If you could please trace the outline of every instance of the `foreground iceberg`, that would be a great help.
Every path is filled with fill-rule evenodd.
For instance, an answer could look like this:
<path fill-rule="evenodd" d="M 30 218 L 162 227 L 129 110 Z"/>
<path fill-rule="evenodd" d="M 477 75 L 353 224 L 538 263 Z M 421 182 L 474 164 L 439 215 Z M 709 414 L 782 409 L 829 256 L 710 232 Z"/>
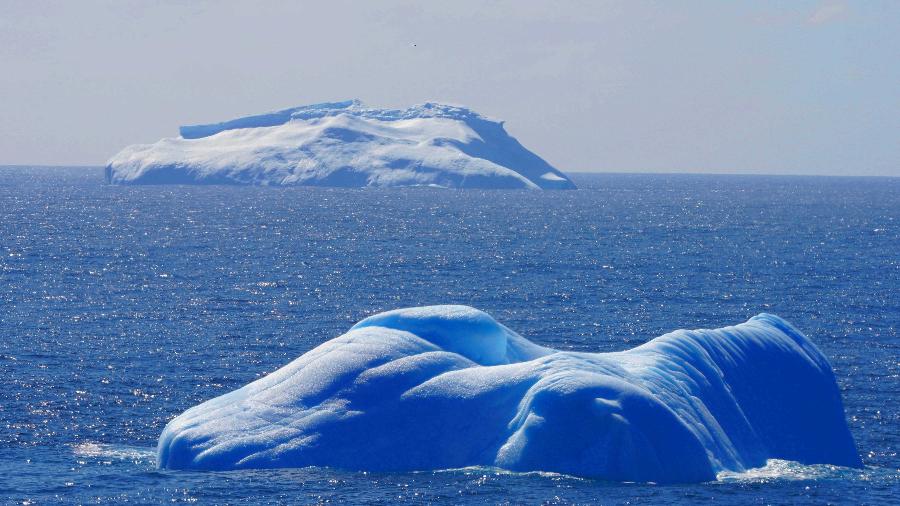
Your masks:
<path fill-rule="evenodd" d="M 525 148 L 505 131 L 503 124 L 483 117 L 466 108 L 428 103 L 401 110 L 369 109 L 356 100 L 301 107 L 214 124 L 180 127 L 181 137 L 163 139 L 154 144 L 128 146 L 108 161 L 105 174 L 108 182 L 116 184 L 159 184 L 174 183 L 343 186 L 348 187 L 381 186 L 429 186 L 463 188 L 513 188 L 574 189 L 574 185 L 568 177 Z"/>
<path fill-rule="evenodd" d="M 242 388 L 189 409 L 166 425 L 158 443 L 158 463 L 162 468 L 224 469 L 318 466 L 377 471 L 428 470 L 483 465 L 519 471 L 539 470 L 625 481 L 684 482 L 712 480 L 720 471 L 738 471 L 763 465 L 769 458 L 860 467 L 861 463 L 845 421 L 840 395 L 829 363 L 801 333 L 774 315 L 762 314 L 741 325 L 714 330 L 675 331 L 624 353 L 566 353 L 535 345 L 476 309 L 463 306 L 434 306 L 393 311 L 366 318 L 347 333 L 317 347 L 277 371 Z"/>

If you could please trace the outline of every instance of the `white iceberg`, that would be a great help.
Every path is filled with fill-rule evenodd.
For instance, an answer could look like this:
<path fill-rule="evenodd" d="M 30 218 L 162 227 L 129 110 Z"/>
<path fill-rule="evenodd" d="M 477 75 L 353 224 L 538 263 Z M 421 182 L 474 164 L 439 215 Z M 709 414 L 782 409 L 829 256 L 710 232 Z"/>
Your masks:
<path fill-rule="evenodd" d="M 214 124 L 180 127 L 181 137 L 163 139 L 153 144 L 128 146 L 109 160 L 106 167 L 106 181 L 115 184 L 222 184 L 301 185 L 356 187 L 426 186 L 460 188 L 487 188 L 572 189 L 576 187 L 567 176 L 527 149 L 505 131 L 502 123 L 484 117 L 466 108 L 433 103 L 428 103 L 401 110 L 370 109 L 354 101 L 317 104 Z"/>
<path fill-rule="evenodd" d="M 367 318 L 343 335 L 321 345 L 273 373 L 232 392 L 189 409 L 166 425 L 158 444 L 158 465 L 175 469 L 226 469 L 320 466 L 376 471 L 430 470 L 490 465 L 516 471 L 546 471 L 623 481 L 688 482 L 712 480 L 721 472 L 738 472 L 765 465 L 768 458 L 859 467 L 861 463 L 846 423 L 842 402 L 831 368 L 821 352 L 802 334 L 777 316 L 763 314 L 737 326 L 713 330 L 676 331 L 624 352 L 605 353 L 564 352 L 537 346 L 477 309 L 462 306 L 435 306 L 392 311 Z"/>

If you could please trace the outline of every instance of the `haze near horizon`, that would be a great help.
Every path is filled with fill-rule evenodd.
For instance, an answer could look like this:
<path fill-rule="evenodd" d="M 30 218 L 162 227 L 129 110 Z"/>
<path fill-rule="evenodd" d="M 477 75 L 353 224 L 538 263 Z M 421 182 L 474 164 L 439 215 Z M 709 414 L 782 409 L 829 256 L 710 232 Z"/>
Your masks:
<path fill-rule="evenodd" d="M 0 164 L 101 165 L 124 146 L 178 135 L 177 125 L 211 122 L 298 105 L 357 98 L 373 107 L 403 107 L 431 100 L 465 105 L 485 115 L 505 120 L 509 132 L 559 169 L 568 172 L 675 172 L 900 176 L 900 34 L 900 4 L 892 2 L 799 1 L 786 5 L 775 2 L 537 2 L 468 1 L 442 5 L 393 0 L 382 2 L 171 2 L 0 2 L 0 95 Z"/>

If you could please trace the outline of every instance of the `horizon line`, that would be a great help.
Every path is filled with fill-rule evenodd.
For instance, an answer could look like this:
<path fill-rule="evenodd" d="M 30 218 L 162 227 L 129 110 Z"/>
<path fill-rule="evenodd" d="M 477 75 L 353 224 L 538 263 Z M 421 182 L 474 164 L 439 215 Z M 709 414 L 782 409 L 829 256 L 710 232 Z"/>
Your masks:
<path fill-rule="evenodd" d="M 669 171 L 657 171 L 653 170 L 643 171 L 630 171 L 576 170 L 564 171 L 560 170 L 565 174 L 590 175 L 678 175 L 721 176 L 752 176 L 775 177 L 818 177 L 841 178 L 879 178 L 900 179 L 900 175 L 870 174 L 853 175 L 835 174 L 781 173 L 729 172 Z M 105 165 L 76 164 L 72 165 L 47 164 L 0 164 L 0 168 L 11 168 L 16 169 L 25 168 L 48 169 L 103 169 Z"/>

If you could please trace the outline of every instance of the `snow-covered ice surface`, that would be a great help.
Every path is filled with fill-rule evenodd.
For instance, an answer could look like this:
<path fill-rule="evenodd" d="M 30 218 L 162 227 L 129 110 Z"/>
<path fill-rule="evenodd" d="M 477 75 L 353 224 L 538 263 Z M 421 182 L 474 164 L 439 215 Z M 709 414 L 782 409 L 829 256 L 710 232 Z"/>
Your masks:
<path fill-rule="evenodd" d="M 318 346 L 277 371 L 239 389 L 189 409 L 166 425 L 158 444 L 158 465 L 176 469 L 226 469 L 320 466 L 376 471 L 428 470 L 488 466 L 517 471 L 545 471 L 622 481 L 700 482 L 766 465 L 768 459 L 858 467 L 862 464 L 845 421 L 842 402 L 831 367 L 819 350 L 802 334 L 779 317 L 764 313 L 736 326 L 712 330 L 674 331 L 628 351 L 611 353 L 563 352 L 535 345 L 479 310 L 464 306 L 430 306 L 389 311 L 362 320 L 343 335 Z"/>
<path fill-rule="evenodd" d="M 459 188 L 540 189 L 571 189 L 576 187 L 567 176 L 524 147 L 504 129 L 503 123 L 486 118 L 464 107 L 427 103 L 400 110 L 372 109 L 352 100 L 305 106 L 213 124 L 180 127 L 180 137 L 163 139 L 153 144 L 128 146 L 109 160 L 106 169 L 107 182 L 118 184 L 233 184 L 362 187 L 426 186 Z"/>

